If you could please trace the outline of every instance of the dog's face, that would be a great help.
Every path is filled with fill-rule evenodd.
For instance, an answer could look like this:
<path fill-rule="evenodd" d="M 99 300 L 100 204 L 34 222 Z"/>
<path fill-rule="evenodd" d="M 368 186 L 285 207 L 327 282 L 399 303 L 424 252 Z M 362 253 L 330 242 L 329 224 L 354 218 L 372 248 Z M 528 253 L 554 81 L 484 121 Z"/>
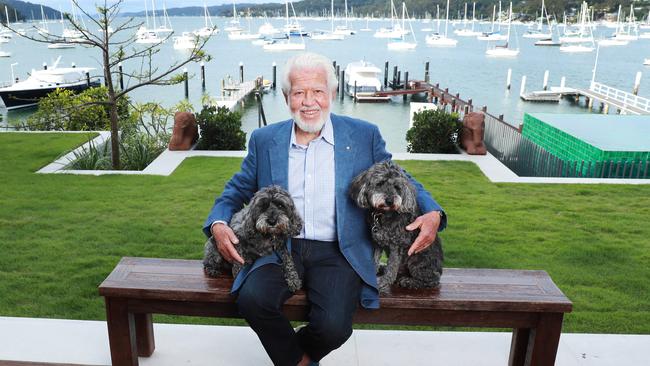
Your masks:
<path fill-rule="evenodd" d="M 390 161 L 386 161 L 375 164 L 354 179 L 350 188 L 350 195 L 359 207 L 369 209 L 384 211 L 412 212 L 417 210 L 416 191 L 401 167 Z"/>
<path fill-rule="evenodd" d="M 302 228 L 302 221 L 296 211 L 295 206 L 291 197 L 286 191 L 277 186 L 271 186 L 262 189 L 256 193 L 251 202 L 251 221 L 255 226 L 255 230 L 266 235 L 296 236 Z"/>

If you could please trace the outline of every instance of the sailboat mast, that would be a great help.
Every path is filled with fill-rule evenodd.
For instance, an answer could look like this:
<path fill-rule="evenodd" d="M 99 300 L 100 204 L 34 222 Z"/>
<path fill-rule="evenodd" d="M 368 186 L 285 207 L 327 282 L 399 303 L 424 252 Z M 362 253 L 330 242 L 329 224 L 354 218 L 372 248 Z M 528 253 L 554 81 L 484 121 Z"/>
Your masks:
<path fill-rule="evenodd" d="M 449 0 L 447 0 L 446 8 L 446 12 L 445 29 L 445 38 L 447 38 L 448 32 L 448 25 L 449 7 Z"/>
<path fill-rule="evenodd" d="M 148 11 L 147 0 L 144 1 L 145 9 L 145 18 L 146 28 L 149 29 L 149 22 Z"/>
<path fill-rule="evenodd" d="M 331 21 L 331 31 L 333 34 L 334 30 L 334 12 L 333 1 L 335 0 L 331 0 L 331 15 L 330 13 Z"/>
<path fill-rule="evenodd" d="M 154 30 L 157 29 L 156 21 L 155 6 L 155 2 L 156 1 L 152 0 L 152 18 L 153 28 Z"/>

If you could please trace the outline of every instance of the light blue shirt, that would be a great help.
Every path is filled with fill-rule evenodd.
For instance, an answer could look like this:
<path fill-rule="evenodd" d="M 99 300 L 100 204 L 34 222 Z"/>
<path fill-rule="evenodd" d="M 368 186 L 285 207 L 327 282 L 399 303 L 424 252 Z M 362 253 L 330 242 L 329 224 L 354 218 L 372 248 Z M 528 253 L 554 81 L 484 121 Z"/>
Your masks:
<path fill-rule="evenodd" d="M 307 145 L 300 145 L 296 142 L 295 129 L 297 125 L 293 124 L 289 149 L 288 178 L 288 190 L 293 199 L 299 214 L 304 222 L 303 229 L 297 237 L 311 240 L 328 241 L 337 241 L 335 206 L 335 182 L 334 139 L 332 123 L 329 116 L 318 138 L 314 139 Z"/>

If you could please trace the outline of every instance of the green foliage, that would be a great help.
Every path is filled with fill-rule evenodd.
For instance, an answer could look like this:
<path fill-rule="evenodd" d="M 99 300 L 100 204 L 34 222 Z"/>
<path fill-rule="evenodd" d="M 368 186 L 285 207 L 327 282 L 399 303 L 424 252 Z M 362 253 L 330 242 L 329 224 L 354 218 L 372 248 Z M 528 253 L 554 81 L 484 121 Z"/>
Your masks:
<path fill-rule="evenodd" d="M 96 146 L 92 140 L 89 140 L 89 146 L 87 147 L 83 146 L 80 152 L 74 152 L 74 160 L 68 167 L 68 169 L 81 170 L 107 170 L 111 169 L 111 165 L 110 144 L 104 144 L 100 146 Z"/>
<path fill-rule="evenodd" d="M 438 108 L 438 110 L 426 110 L 414 113 L 413 122 L 413 126 L 407 132 L 406 138 L 407 144 L 407 151 L 414 153 L 457 153 L 456 145 L 462 124 L 457 113 L 450 114 Z"/>
<path fill-rule="evenodd" d="M 199 150 L 245 150 L 246 135 L 241 128 L 241 114 L 235 111 L 231 111 L 227 108 L 223 107 L 216 108 L 215 106 L 204 106 L 200 113 L 196 115 L 196 119 L 201 131 L 201 135 L 196 148 Z"/>
<path fill-rule="evenodd" d="M 39 102 L 38 110 L 27 119 L 26 128 L 31 130 L 78 131 L 109 130 L 110 126 L 109 109 L 108 105 L 104 104 L 107 100 L 107 89 L 103 86 L 86 89 L 77 95 L 71 90 L 58 89 L 49 94 Z M 128 96 L 118 99 L 118 119 L 128 124 L 129 118 L 129 101 Z"/>

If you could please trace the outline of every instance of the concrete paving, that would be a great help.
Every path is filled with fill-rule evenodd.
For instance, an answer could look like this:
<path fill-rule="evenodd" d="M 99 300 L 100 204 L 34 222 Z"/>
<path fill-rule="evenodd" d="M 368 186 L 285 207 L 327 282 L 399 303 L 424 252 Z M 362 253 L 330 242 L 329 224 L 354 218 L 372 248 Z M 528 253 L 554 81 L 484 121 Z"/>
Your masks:
<path fill-rule="evenodd" d="M 430 365 L 449 365 L 498 366 L 506 365 L 510 343 L 510 333 L 496 332 L 459 332 L 355 330 L 352 337 L 340 348 L 322 360 L 321 365 L 328 366 Z M 0 317 L 0 364 L 5 361 L 43 362 L 88 365 L 111 365 L 106 322 L 71 320 Z M 211 366 L 228 365 L 255 366 L 271 364 L 254 332 L 249 327 L 190 325 L 154 324 L 156 344 L 156 350 L 150 358 L 140 358 L 140 365 L 147 366 L 207 365 Z M 566 334 L 562 334 L 556 364 L 562 366 L 650 365 L 650 335 Z"/>
<path fill-rule="evenodd" d="M 426 154 L 396 153 L 392 155 L 394 160 L 454 161 L 467 161 L 476 164 L 485 176 L 491 181 L 497 183 L 534 183 L 557 184 L 650 184 L 650 179 L 606 179 L 584 178 L 559 178 L 537 177 L 520 177 L 510 170 L 497 159 L 489 153 L 484 156 L 469 155 L 464 152 L 460 154 Z M 74 152 L 79 152 L 89 147 L 87 143 L 60 158 L 38 171 L 38 173 L 55 173 L 89 175 L 123 174 L 136 175 L 156 175 L 169 176 L 186 158 L 199 156 L 216 157 L 242 157 L 246 156 L 246 151 L 200 151 L 196 150 L 184 151 L 172 151 L 166 150 L 147 167 L 142 171 L 113 171 L 91 170 L 67 170 L 63 169 L 74 159 Z M 103 131 L 93 142 L 97 147 L 105 142 L 108 137 L 107 132 Z"/>

